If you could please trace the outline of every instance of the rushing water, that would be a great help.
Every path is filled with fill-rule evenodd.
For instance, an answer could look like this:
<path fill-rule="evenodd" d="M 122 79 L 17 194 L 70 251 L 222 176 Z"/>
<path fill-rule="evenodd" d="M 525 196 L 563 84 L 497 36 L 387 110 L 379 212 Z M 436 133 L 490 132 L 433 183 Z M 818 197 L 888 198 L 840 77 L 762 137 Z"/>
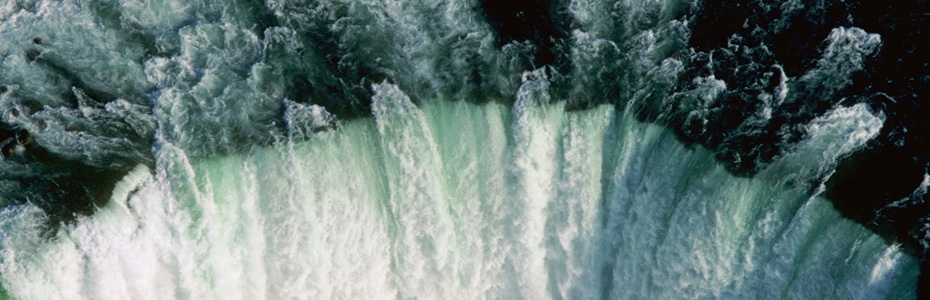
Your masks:
<path fill-rule="evenodd" d="M 120 181 L 109 204 L 48 241 L 40 239 L 35 224 L 42 221 L 38 210 L 27 205 L 3 212 L 3 283 L 12 294 L 29 299 L 57 298 L 150 299 L 180 298 L 211 299 L 349 298 L 356 299 L 600 299 L 669 299 L 692 298 L 745 299 L 900 299 L 913 294 L 916 261 L 857 224 L 838 216 L 829 203 L 790 187 L 798 165 L 816 164 L 853 135 L 865 135 L 881 122 L 862 110 L 838 111 L 802 149 L 771 166 L 755 179 L 735 178 L 718 166 L 706 150 L 685 147 L 662 127 L 644 124 L 604 106 L 581 112 L 567 112 L 559 105 L 541 105 L 532 98 L 519 99 L 512 109 L 497 104 L 435 103 L 417 109 L 395 85 L 376 86 L 375 118 L 347 122 L 338 130 L 316 134 L 311 139 L 220 158 L 192 160 L 171 143 L 159 142 L 155 175 L 142 165 Z"/>
<path fill-rule="evenodd" d="M 226 1 L 222 3 L 163 0 L 12 0 L 0 5 L 0 114 L 0 299 L 915 299 L 921 249 L 896 242 L 892 233 L 880 235 L 838 211 L 825 196 L 842 160 L 882 140 L 898 115 L 873 102 L 848 100 L 846 93 L 884 42 L 881 35 L 855 27 L 828 28 L 817 51 L 801 65 L 772 59 L 779 43 L 745 46 L 741 36 L 725 37 L 726 47 L 707 52 L 690 37 L 709 35 L 693 27 L 714 6 L 700 1 L 536 1 L 559 9 L 520 12 L 521 26 L 541 26 L 528 35 L 504 18 L 511 7 L 476 1 Z M 785 28 L 808 2 L 786 1 L 759 8 L 784 14 L 771 28 Z M 907 197 L 888 207 L 906 209 L 924 205 Z M 927 179 L 909 188 L 918 201 L 930 184 Z"/>

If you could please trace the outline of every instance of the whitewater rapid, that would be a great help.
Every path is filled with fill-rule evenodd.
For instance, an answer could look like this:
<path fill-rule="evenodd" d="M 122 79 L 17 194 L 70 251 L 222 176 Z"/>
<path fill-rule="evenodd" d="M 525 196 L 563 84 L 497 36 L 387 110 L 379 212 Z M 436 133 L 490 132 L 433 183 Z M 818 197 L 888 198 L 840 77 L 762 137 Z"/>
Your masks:
<path fill-rule="evenodd" d="M 920 100 L 925 79 L 918 38 L 900 36 L 920 23 L 890 9 L 872 16 L 870 3 L 791 0 L 741 3 L 688 0 L 538 0 L 525 7 L 477 0 L 225 0 L 0 0 L 0 256 L 0 299 L 915 299 L 920 260 L 930 242 L 925 148 L 930 140 Z"/>
<path fill-rule="evenodd" d="M 156 169 L 140 165 L 118 183 L 109 204 L 45 240 L 41 237 L 42 211 L 29 204 L 9 207 L 0 212 L 0 271 L 7 294 L 22 299 L 672 299 L 912 299 L 917 273 L 916 261 L 863 227 L 840 216 L 828 202 L 803 190 L 804 169 L 814 174 L 871 137 L 881 126 L 881 118 L 860 106 L 838 109 L 811 124 L 811 137 L 753 179 L 733 177 L 702 147 L 682 145 L 668 129 L 640 122 L 608 105 L 569 113 L 562 102 L 549 103 L 546 80 L 527 73 L 514 106 L 438 101 L 417 106 L 394 84 L 375 85 L 372 106 L 374 118 L 342 122 L 335 129 L 306 133 L 305 137 L 222 157 L 194 159 L 166 140 L 155 141 Z M 303 123 L 324 116 L 310 106 L 299 106 L 303 110 Z"/>

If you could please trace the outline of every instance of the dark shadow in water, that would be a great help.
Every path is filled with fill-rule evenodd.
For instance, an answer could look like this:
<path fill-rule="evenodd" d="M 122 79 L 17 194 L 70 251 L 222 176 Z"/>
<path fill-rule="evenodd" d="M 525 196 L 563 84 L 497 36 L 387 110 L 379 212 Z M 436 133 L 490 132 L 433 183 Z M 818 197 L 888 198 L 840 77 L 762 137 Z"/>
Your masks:
<path fill-rule="evenodd" d="M 711 126 L 706 134 L 694 134 L 689 125 L 676 119 L 671 123 L 684 139 L 697 142 L 717 151 L 719 159 L 735 174 L 752 175 L 785 149 L 803 138 L 803 131 L 791 131 L 791 127 L 806 123 L 834 107 L 836 102 L 844 106 L 865 102 L 873 112 L 882 112 L 886 120 L 879 136 L 868 143 L 866 148 L 843 159 L 826 186 L 825 195 L 844 216 L 866 226 L 890 241 L 901 243 L 905 251 L 922 261 L 919 294 L 928 294 L 927 249 L 919 242 L 927 237 L 930 212 L 930 200 L 924 192 L 915 192 L 927 171 L 930 160 L 930 122 L 926 122 L 930 109 L 925 100 L 930 94 L 929 56 L 923 50 L 930 46 L 930 3 L 923 1 L 883 2 L 802 1 L 803 8 L 787 12 L 779 3 L 761 4 L 755 1 L 710 1 L 693 10 L 693 30 L 690 43 L 699 53 L 682 78 L 682 87 L 700 73 L 707 75 L 709 62 L 701 61 L 700 53 L 713 53 L 713 75 L 727 82 L 728 92 L 717 99 L 718 114 L 709 118 Z M 852 83 L 844 89 L 825 93 L 829 88 L 805 84 L 800 77 L 816 66 L 824 47 L 823 40 L 837 27 L 855 27 L 881 35 L 882 45 L 878 52 L 866 57 L 863 69 L 852 74 Z M 787 76 L 797 79 L 793 88 L 794 102 L 762 127 L 746 127 L 742 123 L 757 107 L 755 97 L 774 84 L 756 84 L 775 63 L 782 67 Z M 730 52 L 730 43 L 752 51 Z M 904 199 L 893 207 L 888 204 Z"/>

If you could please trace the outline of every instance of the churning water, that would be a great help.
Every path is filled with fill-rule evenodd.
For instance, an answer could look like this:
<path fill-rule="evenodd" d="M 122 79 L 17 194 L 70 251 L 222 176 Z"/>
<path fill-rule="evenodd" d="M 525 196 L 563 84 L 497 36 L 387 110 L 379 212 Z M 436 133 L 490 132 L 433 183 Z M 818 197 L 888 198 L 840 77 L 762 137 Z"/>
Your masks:
<path fill-rule="evenodd" d="M 42 299 L 914 299 L 919 259 L 840 213 L 821 195 L 840 160 L 878 137 L 888 117 L 866 104 L 834 105 L 792 126 L 799 136 L 783 145 L 749 176 L 735 176 L 708 147 L 681 142 L 681 133 L 669 128 L 677 111 L 685 111 L 689 124 L 707 120 L 728 83 L 712 75 L 686 79 L 689 89 L 672 88 L 687 69 L 690 26 L 683 13 L 698 2 L 573 0 L 563 7 L 573 21 L 567 43 L 558 51 L 571 68 L 538 66 L 538 46 L 517 41 L 500 46 L 474 1 L 230 1 L 220 4 L 169 0 L 23 1 L 0 4 L 0 40 L 3 126 L 28 131 L 35 141 L 22 142 L 0 161 L 0 284 L 0 298 Z M 791 79 L 777 64 L 768 78 L 775 87 L 759 94 L 746 122 L 766 123 L 813 85 L 828 101 L 881 45 L 881 37 L 858 28 L 834 28 L 823 42 L 823 53 L 804 74 Z"/>

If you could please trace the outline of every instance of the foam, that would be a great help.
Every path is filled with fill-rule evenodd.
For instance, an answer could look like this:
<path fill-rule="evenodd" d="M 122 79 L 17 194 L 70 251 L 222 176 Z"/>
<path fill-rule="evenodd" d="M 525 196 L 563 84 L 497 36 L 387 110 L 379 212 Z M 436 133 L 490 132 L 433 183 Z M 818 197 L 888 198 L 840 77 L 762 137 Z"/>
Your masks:
<path fill-rule="evenodd" d="M 180 148 L 164 140 L 157 141 L 155 171 L 140 165 L 118 184 L 109 203 L 96 214 L 64 228 L 48 241 L 39 237 L 42 212 L 29 205 L 7 207 L 0 214 L 0 268 L 4 287 L 13 297 L 61 299 L 188 298 L 258 299 L 299 298 L 463 298 L 467 299 L 560 298 L 680 299 L 684 295 L 714 299 L 787 298 L 857 299 L 914 296 L 905 283 L 917 278 L 916 261 L 862 227 L 839 216 L 824 199 L 808 196 L 804 188 L 783 183 L 783 174 L 776 167 L 753 179 L 735 178 L 715 163 L 710 151 L 682 146 L 665 128 L 639 123 L 607 106 L 579 112 L 565 112 L 563 103 L 544 101 L 547 89 L 530 76 L 513 110 L 498 104 L 477 105 L 460 102 L 432 102 L 417 108 L 396 84 L 375 85 L 374 118 L 343 121 L 337 130 L 311 132 L 305 138 L 222 158 L 191 158 Z M 816 151 L 798 150 L 791 160 L 820 161 L 824 151 L 834 151 L 828 161 L 855 147 L 847 135 L 863 135 L 880 127 L 880 119 L 860 107 L 841 109 L 811 125 L 809 142 Z"/>

